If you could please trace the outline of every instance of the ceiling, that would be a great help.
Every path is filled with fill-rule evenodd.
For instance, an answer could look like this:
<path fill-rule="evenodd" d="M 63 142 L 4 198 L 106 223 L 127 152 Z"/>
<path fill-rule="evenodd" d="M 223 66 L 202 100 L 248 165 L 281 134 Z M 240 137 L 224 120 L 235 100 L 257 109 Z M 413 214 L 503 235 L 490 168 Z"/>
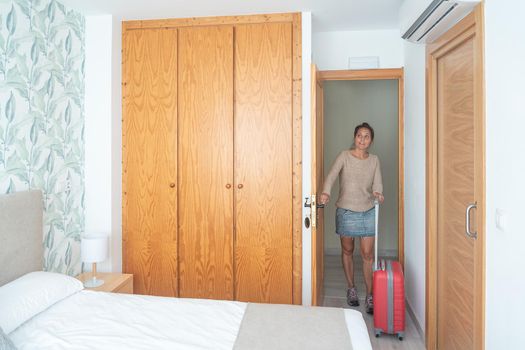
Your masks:
<path fill-rule="evenodd" d="M 310 11 L 312 15 L 314 32 L 346 30 L 370 30 L 393 29 L 398 28 L 398 11 L 403 0 L 228 0 L 87 0 L 58 0 L 68 7 L 79 11 L 87 15 L 111 14 L 124 20 L 141 19 L 174 18 L 235 15 L 265 13 Z"/>

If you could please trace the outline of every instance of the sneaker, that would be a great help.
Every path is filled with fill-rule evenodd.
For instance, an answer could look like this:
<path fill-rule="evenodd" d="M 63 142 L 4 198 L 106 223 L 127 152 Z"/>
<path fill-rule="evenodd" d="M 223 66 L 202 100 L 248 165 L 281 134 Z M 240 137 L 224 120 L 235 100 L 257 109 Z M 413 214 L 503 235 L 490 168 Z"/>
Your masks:
<path fill-rule="evenodd" d="M 353 306 L 359 306 L 359 300 L 356 288 L 354 287 L 347 289 L 347 301 L 348 305 Z"/>
<path fill-rule="evenodd" d="M 373 314 L 373 308 L 374 310 L 373 301 L 373 297 L 370 293 L 370 295 L 367 295 L 365 302 L 365 308 L 367 313 L 369 314 Z"/>

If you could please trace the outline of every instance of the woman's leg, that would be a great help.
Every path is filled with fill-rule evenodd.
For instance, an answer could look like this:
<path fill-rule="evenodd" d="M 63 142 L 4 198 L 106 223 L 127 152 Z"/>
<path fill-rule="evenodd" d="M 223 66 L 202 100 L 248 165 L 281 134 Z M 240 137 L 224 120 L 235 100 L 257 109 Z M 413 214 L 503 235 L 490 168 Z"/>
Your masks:
<path fill-rule="evenodd" d="M 353 260 L 354 242 L 354 238 L 350 237 L 340 236 L 342 251 L 342 263 L 345 274 L 346 280 L 347 280 L 348 288 L 354 288 L 354 281 Z"/>
<path fill-rule="evenodd" d="M 372 294 L 372 269 L 374 261 L 374 243 L 375 237 L 362 237 L 360 244 L 360 252 L 362 257 L 363 263 L 363 272 L 367 291 L 367 295 Z"/>

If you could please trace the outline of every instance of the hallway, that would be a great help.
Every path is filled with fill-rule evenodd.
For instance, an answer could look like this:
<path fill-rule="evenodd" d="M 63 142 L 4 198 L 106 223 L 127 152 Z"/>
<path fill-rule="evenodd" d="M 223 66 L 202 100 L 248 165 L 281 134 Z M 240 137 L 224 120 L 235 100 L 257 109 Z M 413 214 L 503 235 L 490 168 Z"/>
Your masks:
<path fill-rule="evenodd" d="M 358 308 L 361 312 L 367 325 L 373 350 L 391 350 L 396 349 L 419 350 L 425 349 L 424 340 L 420 336 L 413 321 L 408 312 L 406 315 L 406 326 L 405 337 L 403 341 L 399 341 L 396 336 L 387 335 L 383 335 L 379 338 L 375 337 L 373 329 L 373 316 L 366 313 L 364 308 L 365 290 L 366 290 L 362 270 L 362 261 L 359 255 L 354 255 L 355 274 L 354 278 L 360 299 L 360 305 Z M 346 283 L 339 255 L 325 255 L 324 284 L 324 297 L 323 306 L 350 308 L 346 302 Z"/>

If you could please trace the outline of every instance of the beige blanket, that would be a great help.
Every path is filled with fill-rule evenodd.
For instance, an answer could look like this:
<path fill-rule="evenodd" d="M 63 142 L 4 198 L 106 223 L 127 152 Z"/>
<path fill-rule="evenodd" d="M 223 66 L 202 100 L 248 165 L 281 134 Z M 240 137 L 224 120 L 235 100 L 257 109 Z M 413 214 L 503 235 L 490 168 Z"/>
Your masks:
<path fill-rule="evenodd" d="M 307 350 L 311 349 L 352 350 L 350 338 L 347 329 L 343 309 L 320 307 L 310 307 L 286 305 L 248 304 L 234 347 L 235 350 L 271 350 L 284 349 L 289 350 L 296 349 Z"/>

